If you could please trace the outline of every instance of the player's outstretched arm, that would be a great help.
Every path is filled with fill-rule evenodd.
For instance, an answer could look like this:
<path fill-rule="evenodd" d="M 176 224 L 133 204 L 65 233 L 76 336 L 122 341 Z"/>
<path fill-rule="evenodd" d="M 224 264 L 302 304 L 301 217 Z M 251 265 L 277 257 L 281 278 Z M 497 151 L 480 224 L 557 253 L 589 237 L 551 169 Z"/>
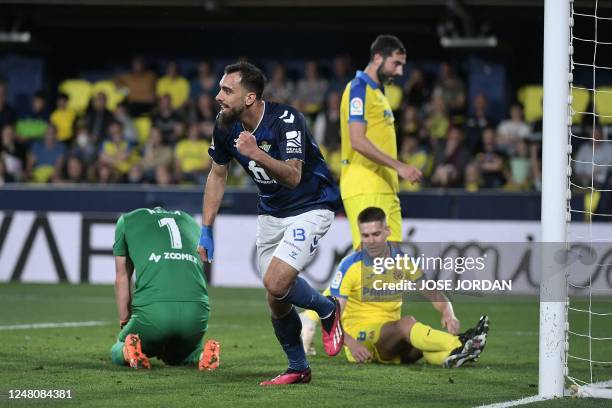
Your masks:
<path fill-rule="evenodd" d="M 299 160 L 290 160 L 284 161 L 275 159 L 262 150 L 258 147 L 254 136 L 250 132 L 242 131 L 236 143 L 237 151 L 253 160 L 259 165 L 265 169 L 267 173 L 279 183 L 288 188 L 292 189 L 297 187 L 301 181 L 302 167 L 302 162 Z"/>
<path fill-rule="evenodd" d="M 344 330 L 344 344 L 348 347 L 356 362 L 361 363 L 368 361 L 372 358 L 372 355 L 368 348 L 356 340 L 349 334 Z M 347 302 L 347 299 L 343 297 L 337 297 L 338 302 L 341 310 L 341 314 L 343 313 Z"/>
<path fill-rule="evenodd" d="M 391 157 L 383 152 L 366 137 L 366 124 L 362 122 L 349 122 L 349 130 L 351 146 L 353 149 L 367 158 L 377 163 L 394 169 L 398 172 L 399 176 L 411 182 L 416 182 L 420 180 L 422 176 L 421 171 L 415 167 L 406 164 Z"/>
<path fill-rule="evenodd" d="M 116 275 L 115 284 L 115 289 L 116 303 L 121 327 L 126 324 L 130 317 L 131 313 L 131 299 L 130 284 L 131 272 L 130 267 L 133 267 L 126 256 L 115 256 Z"/>
<path fill-rule="evenodd" d="M 203 262 L 212 262 L 214 254 L 214 243 L 212 233 L 212 227 L 220 206 L 224 194 L 229 168 L 229 164 L 225 165 L 219 165 L 213 161 L 212 167 L 209 173 L 204 191 L 203 201 L 202 218 L 202 227 L 200 240 L 198 248 L 198 252 Z"/>
<path fill-rule="evenodd" d="M 448 298 L 442 293 L 436 290 L 430 291 L 422 291 L 422 295 L 431 301 L 434 308 L 440 312 L 441 316 L 442 326 L 447 329 L 448 332 L 455 335 L 459 332 L 460 326 L 460 321 L 456 318 L 452 304 Z"/>

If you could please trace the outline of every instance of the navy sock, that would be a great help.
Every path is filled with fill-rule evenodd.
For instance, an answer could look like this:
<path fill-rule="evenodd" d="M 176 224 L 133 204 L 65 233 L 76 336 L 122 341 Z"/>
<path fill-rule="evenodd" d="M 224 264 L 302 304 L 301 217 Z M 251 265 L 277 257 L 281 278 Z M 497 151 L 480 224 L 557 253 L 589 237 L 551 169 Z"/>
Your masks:
<path fill-rule="evenodd" d="M 289 363 L 289 369 L 297 371 L 302 371 L 309 367 L 304 350 L 302 341 L 300 336 L 302 327 L 300 318 L 296 310 L 292 307 L 290 312 L 284 317 L 278 319 L 272 318 L 272 324 L 277 338 L 287 356 Z"/>
<path fill-rule="evenodd" d="M 281 300 L 302 308 L 313 310 L 322 318 L 328 317 L 335 309 L 335 303 L 310 286 L 305 280 L 298 276 L 294 284 L 286 295 Z"/>

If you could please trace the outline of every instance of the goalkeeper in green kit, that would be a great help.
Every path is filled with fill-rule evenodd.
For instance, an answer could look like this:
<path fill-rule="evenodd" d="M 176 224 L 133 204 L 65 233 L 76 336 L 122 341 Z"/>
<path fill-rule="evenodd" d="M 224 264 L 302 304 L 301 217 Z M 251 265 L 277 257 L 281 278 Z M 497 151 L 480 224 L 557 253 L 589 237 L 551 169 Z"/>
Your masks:
<path fill-rule="evenodd" d="M 117 341 L 111 349 L 112 362 L 119 365 L 128 365 L 133 368 L 150 368 L 149 357 L 155 356 L 170 365 L 195 364 L 201 370 L 211 370 L 217 368 L 219 363 L 219 344 L 211 339 L 203 346 L 203 339 L 207 329 L 210 309 L 206 284 L 203 275 L 203 265 L 197 252 L 200 233 L 199 224 L 189 215 L 182 211 L 168 211 L 158 207 L 154 209 L 138 209 L 123 215 L 117 221 L 113 249 L 116 269 L 115 292 L 121 328 Z M 133 294 L 131 288 L 131 277 L 135 270 L 136 276 Z"/>

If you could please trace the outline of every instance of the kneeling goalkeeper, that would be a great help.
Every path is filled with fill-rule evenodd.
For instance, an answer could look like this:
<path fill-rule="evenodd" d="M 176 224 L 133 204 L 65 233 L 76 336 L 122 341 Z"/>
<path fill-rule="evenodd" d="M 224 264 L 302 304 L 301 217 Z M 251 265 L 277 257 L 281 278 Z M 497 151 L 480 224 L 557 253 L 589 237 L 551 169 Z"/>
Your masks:
<path fill-rule="evenodd" d="M 203 346 L 203 339 L 207 329 L 210 309 L 206 284 L 203 275 L 203 265 L 197 252 L 200 230 L 198 223 L 187 213 L 180 211 L 168 211 L 158 207 L 154 209 L 138 209 L 121 216 L 116 224 L 113 251 L 116 269 L 115 292 L 121 328 L 117 341 L 111 349 L 112 362 L 119 365 L 128 365 L 133 368 L 150 368 L 149 357 L 155 356 L 169 365 L 194 364 L 201 370 L 210 370 L 219 367 L 219 344 L 211 339 Z M 130 288 L 131 276 L 136 271 L 135 287 L 133 293 Z"/>

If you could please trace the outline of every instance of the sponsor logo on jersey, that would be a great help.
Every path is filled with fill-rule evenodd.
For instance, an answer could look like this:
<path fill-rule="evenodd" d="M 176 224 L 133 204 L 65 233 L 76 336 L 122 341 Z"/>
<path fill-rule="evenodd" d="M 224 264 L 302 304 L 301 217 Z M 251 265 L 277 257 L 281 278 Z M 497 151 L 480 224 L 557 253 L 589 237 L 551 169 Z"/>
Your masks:
<path fill-rule="evenodd" d="M 289 113 L 288 110 L 285 110 L 283 114 L 278 118 L 281 119 L 286 123 L 293 123 L 295 118 L 294 115 Z"/>
<path fill-rule="evenodd" d="M 286 153 L 297 153 L 302 154 L 302 150 L 301 131 L 290 131 L 286 133 L 287 142 L 286 147 Z"/>
<path fill-rule="evenodd" d="M 172 260 L 189 261 L 195 264 L 198 264 L 198 259 L 194 256 L 190 254 L 186 253 L 172 252 L 164 252 L 163 255 L 158 255 L 152 252 L 148 260 L 157 263 L 163 258 L 165 260 Z"/>
<path fill-rule="evenodd" d="M 360 97 L 355 97 L 351 99 L 350 104 L 350 115 L 363 115 L 363 101 Z"/>

